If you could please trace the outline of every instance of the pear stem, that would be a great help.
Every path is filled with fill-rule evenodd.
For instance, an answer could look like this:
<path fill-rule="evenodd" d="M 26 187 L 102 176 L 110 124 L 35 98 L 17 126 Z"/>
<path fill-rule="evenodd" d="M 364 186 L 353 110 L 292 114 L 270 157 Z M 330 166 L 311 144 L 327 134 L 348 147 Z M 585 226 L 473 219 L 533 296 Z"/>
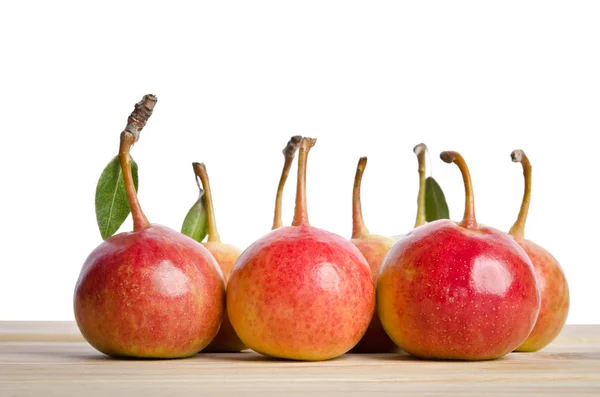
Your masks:
<path fill-rule="evenodd" d="M 521 150 L 514 150 L 511 154 L 511 158 L 513 162 L 520 162 L 523 168 L 524 182 L 524 193 L 520 210 L 518 217 L 514 224 L 510 229 L 509 234 L 518 238 L 524 238 L 525 226 L 529 210 L 531 193 L 532 175 L 532 166 L 526 154 Z"/>
<path fill-rule="evenodd" d="M 278 186 L 276 196 L 274 216 L 272 230 L 276 229 L 282 226 L 282 205 L 283 191 L 297 150 L 300 144 L 302 137 L 298 135 L 291 138 L 282 152 L 285 159 L 284 164 Z"/>
<path fill-rule="evenodd" d="M 195 162 L 193 164 L 194 172 L 201 182 L 204 190 L 204 196 L 207 214 L 207 221 L 208 231 L 207 242 L 221 242 L 217 228 L 212 197 L 209 178 L 204 164 Z"/>
<path fill-rule="evenodd" d="M 312 138 L 305 138 L 307 137 L 301 139 L 298 161 L 297 187 L 296 196 L 295 211 L 292 226 L 309 226 L 306 192 L 306 182 L 307 160 L 308 154 L 310 150 L 316 143 L 316 139 Z"/>
<path fill-rule="evenodd" d="M 414 147 L 413 152 L 417 155 L 418 163 L 419 182 L 419 186 L 417 204 L 417 212 L 415 224 L 415 228 L 422 225 L 426 223 L 425 201 L 426 183 L 426 154 L 427 148 L 425 144 L 421 143 Z"/>
<path fill-rule="evenodd" d="M 129 204 L 134 224 L 134 231 L 139 231 L 150 226 L 149 222 L 142 210 L 140 205 L 135 187 L 131 170 L 131 163 L 130 152 L 131 148 L 139 139 L 140 134 L 152 113 L 157 101 L 156 96 L 149 94 L 143 97 L 141 101 L 136 104 L 133 111 L 128 118 L 127 125 L 120 135 L 119 158 L 120 163 Z"/>
<path fill-rule="evenodd" d="M 358 162 L 353 186 L 352 207 L 352 220 L 353 224 L 352 235 L 351 239 L 361 238 L 367 236 L 369 232 L 365 224 L 362 212 L 361 199 L 361 187 L 362 177 L 367 164 L 367 157 L 361 157 Z"/>
<path fill-rule="evenodd" d="M 462 174 L 465 191 L 465 209 L 463 219 L 459 225 L 462 227 L 469 229 L 477 229 L 477 223 L 475 215 L 474 200 L 474 195 L 472 186 L 472 182 L 469 170 L 463 157 L 459 153 L 452 151 L 445 151 L 440 154 L 440 158 L 447 163 L 455 163 L 459 168 Z"/>
<path fill-rule="evenodd" d="M 132 175 L 131 168 L 130 150 L 135 141 L 135 137 L 130 131 L 123 131 L 121 135 L 119 153 L 119 158 L 122 172 L 134 225 L 134 231 L 139 231 L 150 226 L 149 222 L 142 210 L 139 202 Z"/>

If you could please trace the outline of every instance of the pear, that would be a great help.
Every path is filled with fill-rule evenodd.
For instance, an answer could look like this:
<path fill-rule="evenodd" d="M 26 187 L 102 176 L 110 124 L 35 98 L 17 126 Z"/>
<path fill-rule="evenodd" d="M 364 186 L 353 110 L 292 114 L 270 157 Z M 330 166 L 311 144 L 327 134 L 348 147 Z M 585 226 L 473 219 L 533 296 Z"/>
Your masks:
<path fill-rule="evenodd" d="M 529 159 L 522 150 L 516 150 L 511 153 L 512 162 L 521 162 L 523 169 L 525 188 L 520 211 L 517 220 L 508 232 L 518 244 L 525 250 L 532 262 L 540 291 L 541 301 L 541 306 L 539 315 L 532 331 L 524 342 L 516 349 L 517 351 L 532 352 L 540 350 L 553 341 L 564 326 L 568 313 L 570 301 L 568 284 L 564 272 L 555 257 L 542 247 L 531 241 L 524 238 L 524 231 L 530 203 L 531 189 L 532 169 Z"/>

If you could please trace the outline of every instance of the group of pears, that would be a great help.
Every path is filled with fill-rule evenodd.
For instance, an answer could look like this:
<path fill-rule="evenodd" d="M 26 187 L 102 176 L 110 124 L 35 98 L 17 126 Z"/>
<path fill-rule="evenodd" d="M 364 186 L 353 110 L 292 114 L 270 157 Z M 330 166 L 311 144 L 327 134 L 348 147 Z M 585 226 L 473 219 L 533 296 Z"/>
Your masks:
<path fill-rule="evenodd" d="M 85 339 L 100 352 L 117 357 L 172 358 L 188 357 L 200 352 L 237 352 L 248 349 L 272 357 L 301 360 L 326 360 L 351 351 L 358 353 L 388 353 L 403 350 L 417 357 L 433 359 L 481 360 L 498 358 L 512 351 L 537 351 L 551 342 L 564 326 L 569 306 L 568 286 L 558 261 L 544 249 L 523 237 L 531 193 L 531 165 L 522 150 L 513 151 L 511 160 L 523 164 L 525 191 L 518 219 L 508 233 L 479 225 L 475 219 L 473 190 L 467 165 L 459 152 L 441 152 L 442 161 L 456 164 L 462 173 L 465 189 L 465 210 L 462 222 L 440 219 L 427 222 L 426 211 L 425 144 L 415 146 L 419 168 L 418 208 L 415 228 L 405 235 L 391 238 L 370 234 L 362 218 L 360 187 L 367 160 L 364 156 L 358 161 L 352 197 L 353 231 L 350 239 L 309 225 L 306 198 L 307 156 L 317 140 L 293 136 L 284 150 L 285 161 L 277 191 L 273 229 L 244 250 L 222 242 L 217 231 L 209 178 L 204 164 L 193 163 L 194 171 L 202 186 L 203 195 L 191 211 L 196 220 L 202 217 L 197 210 L 205 210 L 206 233 L 202 233 L 202 221 L 184 228 L 187 235 L 148 221 L 137 199 L 137 167 L 132 167 L 130 152 L 158 101 L 154 95 L 147 95 L 136 105 L 120 138 L 118 169 L 135 230 L 107 237 L 86 259 L 74 291 L 74 310 L 76 321 Z M 283 189 L 298 148 L 298 167 L 295 211 L 291 226 L 283 226 L 281 213 Z"/>

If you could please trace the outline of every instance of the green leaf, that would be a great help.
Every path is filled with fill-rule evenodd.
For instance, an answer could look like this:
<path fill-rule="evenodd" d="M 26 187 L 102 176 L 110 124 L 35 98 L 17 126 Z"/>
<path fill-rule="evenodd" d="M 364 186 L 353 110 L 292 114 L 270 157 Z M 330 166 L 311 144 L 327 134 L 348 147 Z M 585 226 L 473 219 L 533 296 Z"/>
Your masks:
<path fill-rule="evenodd" d="M 426 178 L 425 203 L 426 221 L 429 222 L 440 219 L 449 219 L 449 209 L 443 192 L 440 186 L 433 177 Z"/>
<path fill-rule="evenodd" d="M 181 233 L 186 235 L 199 242 L 202 242 L 206 236 L 208 231 L 207 222 L 207 214 L 205 204 L 204 192 L 201 190 L 200 196 L 188 212 L 185 218 L 182 226 Z"/>
<path fill-rule="evenodd" d="M 95 207 L 97 223 L 102 237 L 105 240 L 113 235 L 123 223 L 129 214 L 130 209 L 120 163 L 118 156 L 115 156 L 104 169 L 100 177 L 96 188 L 95 203 Z M 132 158 L 131 161 L 131 169 L 136 192 L 138 187 L 138 166 Z"/>

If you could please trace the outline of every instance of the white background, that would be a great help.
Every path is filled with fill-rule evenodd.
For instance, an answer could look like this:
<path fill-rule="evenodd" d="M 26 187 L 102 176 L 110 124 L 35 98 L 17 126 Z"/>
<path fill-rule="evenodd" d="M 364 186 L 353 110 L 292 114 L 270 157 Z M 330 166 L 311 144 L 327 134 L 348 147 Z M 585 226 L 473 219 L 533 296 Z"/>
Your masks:
<path fill-rule="evenodd" d="M 280 152 L 291 135 L 302 134 L 319 138 L 309 158 L 308 193 L 311 223 L 349 237 L 351 187 L 358 156 L 369 156 L 363 190 L 364 215 L 371 232 L 390 235 L 407 232 L 414 223 L 418 177 L 412 147 L 421 141 L 429 144 L 434 174 L 445 190 L 454 220 L 462 218 L 463 189 L 459 170 L 438 160 L 441 150 L 458 150 L 465 156 L 473 175 L 478 221 L 507 231 L 517 215 L 522 193 L 522 170 L 508 156 L 513 149 L 524 148 L 534 166 L 534 188 L 526 236 L 550 250 L 564 266 L 573 296 L 568 323 L 600 323 L 600 263 L 598 259 L 599 185 L 596 145 L 600 121 L 600 3 L 593 1 L 415 2 L 410 5 L 393 1 L 213 2 L 71 2 L 57 1 L 0 3 L 0 117 L 1 227 L 0 320 L 72 320 L 72 294 L 81 266 L 89 252 L 101 242 L 94 214 L 95 185 L 104 166 L 117 151 L 119 135 L 133 106 L 146 93 L 155 93 L 160 100 L 133 153 L 140 167 L 140 201 L 150 220 L 177 229 L 198 194 L 190 162 L 205 161 L 211 178 L 219 228 L 223 240 L 243 247 L 270 230 L 275 190 L 283 158 Z M 292 220 L 295 167 L 285 194 L 284 221 Z M 129 218 L 121 230 L 132 228 Z"/>

